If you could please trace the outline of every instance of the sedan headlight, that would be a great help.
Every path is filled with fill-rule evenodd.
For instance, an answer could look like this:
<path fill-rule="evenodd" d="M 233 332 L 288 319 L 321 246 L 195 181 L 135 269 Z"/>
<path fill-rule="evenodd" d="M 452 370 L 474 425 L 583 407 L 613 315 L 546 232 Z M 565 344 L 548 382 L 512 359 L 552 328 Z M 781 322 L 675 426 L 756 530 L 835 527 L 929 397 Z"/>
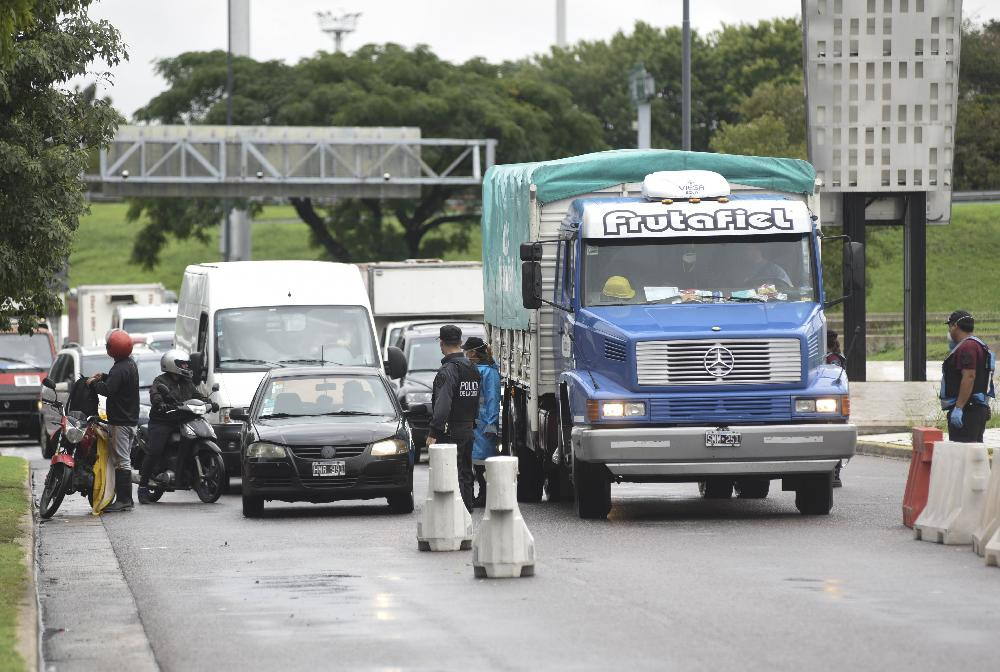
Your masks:
<path fill-rule="evenodd" d="M 404 441 L 397 439 L 386 439 L 372 444 L 371 449 L 371 455 L 377 457 L 404 454 L 407 452 L 407 445 Z"/>
<path fill-rule="evenodd" d="M 264 442 L 256 442 L 249 445 L 246 454 L 247 458 L 283 458 L 287 456 L 286 449 L 282 446 Z"/>
<path fill-rule="evenodd" d="M 405 394 L 405 400 L 407 405 L 430 403 L 432 400 L 432 394 L 429 392 L 411 392 Z"/>

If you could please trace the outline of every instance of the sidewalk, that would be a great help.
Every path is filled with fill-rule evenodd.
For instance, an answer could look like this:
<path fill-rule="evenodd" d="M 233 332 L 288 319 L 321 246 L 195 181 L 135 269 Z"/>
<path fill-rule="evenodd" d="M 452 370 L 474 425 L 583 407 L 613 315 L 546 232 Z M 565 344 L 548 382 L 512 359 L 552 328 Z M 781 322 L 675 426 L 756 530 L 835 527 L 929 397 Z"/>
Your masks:
<path fill-rule="evenodd" d="M 859 436 L 857 447 L 857 453 L 909 458 L 912 451 L 912 432 L 898 432 L 896 433 L 874 434 Z M 1000 428 L 986 429 L 984 443 L 992 449 L 1000 449 Z M 948 432 L 943 432 L 946 440 Z"/>

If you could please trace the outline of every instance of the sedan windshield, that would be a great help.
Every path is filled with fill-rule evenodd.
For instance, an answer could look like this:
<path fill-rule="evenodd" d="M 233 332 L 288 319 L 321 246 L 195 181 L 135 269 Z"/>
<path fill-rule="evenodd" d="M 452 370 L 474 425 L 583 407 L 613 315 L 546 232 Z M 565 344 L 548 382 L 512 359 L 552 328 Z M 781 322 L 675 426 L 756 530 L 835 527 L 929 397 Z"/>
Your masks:
<path fill-rule="evenodd" d="M 0 334 L 0 370 L 23 369 L 47 369 L 52 365 L 53 357 L 50 342 L 46 336 L 41 334 L 11 334 Z"/>
<path fill-rule="evenodd" d="M 379 366 L 378 352 L 374 344 L 370 320 L 364 308 L 353 306 L 280 306 L 221 310 L 216 315 L 216 366 L 221 371 L 269 369 L 292 364 L 327 364 Z"/>
<path fill-rule="evenodd" d="M 440 368 L 441 364 L 442 355 L 438 338 L 430 338 L 423 340 L 412 340 L 409 344 L 407 355 L 408 371 L 425 371 L 436 370 Z"/>
<path fill-rule="evenodd" d="M 584 305 L 594 306 L 609 305 L 732 302 L 817 301 L 809 236 L 800 234 L 716 238 L 711 240 L 689 238 L 631 241 L 584 241 Z"/>
<path fill-rule="evenodd" d="M 376 376 L 327 375 L 314 377 L 279 378 L 268 381 L 258 401 L 258 419 L 290 417 L 371 415 L 376 416 L 395 416 L 396 410 L 392 400 L 380 378 Z"/>

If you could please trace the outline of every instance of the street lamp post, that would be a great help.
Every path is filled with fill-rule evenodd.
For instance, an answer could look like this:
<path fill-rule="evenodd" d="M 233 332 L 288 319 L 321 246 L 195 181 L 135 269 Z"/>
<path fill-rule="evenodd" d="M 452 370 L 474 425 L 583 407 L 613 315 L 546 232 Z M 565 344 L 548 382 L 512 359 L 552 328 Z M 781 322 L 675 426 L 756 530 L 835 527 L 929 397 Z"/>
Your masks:
<path fill-rule="evenodd" d="M 321 31 L 331 36 L 334 42 L 335 53 L 342 52 L 343 35 L 352 33 L 356 30 L 358 18 L 361 16 L 361 12 L 351 13 L 343 13 L 339 15 L 335 15 L 329 11 L 324 12 L 316 12 Z"/>
<path fill-rule="evenodd" d="M 642 149 L 649 149 L 651 145 L 651 101 L 655 94 L 655 83 L 651 74 L 646 71 L 644 64 L 640 62 L 630 71 L 630 97 L 637 110 L 637 148 Z"/>
<path fill-rule="evenodd" d="M 682 40 L 682 148 L 686 151 L 691 151 L 691 44 L 689 0 L 683 0 Z"/>

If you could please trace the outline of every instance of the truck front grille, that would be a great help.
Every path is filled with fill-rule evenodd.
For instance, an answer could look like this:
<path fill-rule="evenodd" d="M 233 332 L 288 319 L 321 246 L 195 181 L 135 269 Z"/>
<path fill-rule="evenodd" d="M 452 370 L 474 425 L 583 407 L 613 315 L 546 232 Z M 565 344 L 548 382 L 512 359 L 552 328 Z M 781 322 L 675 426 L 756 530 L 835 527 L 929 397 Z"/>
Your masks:
<path fill-rule="evenodd" d="M 714 422 L 736 423 L 741 422 L 756 422 L 789 420 L 791 416 L 791 398 L 787 396 L 773 397 L 684 398 L 655 399 L 650 402 L 651 418 L 652 422 L 677 423 L 693 423 L 704 424 Z"/>
<path fill-rule="evenodd" d="M 792 338 L 774 339 L 656 341 L 641 341 L 636 344 L 637 377 L 639 385 L 654 386 L 788 383 L 800 382 L 802 376 L 800 341 Z"/>

